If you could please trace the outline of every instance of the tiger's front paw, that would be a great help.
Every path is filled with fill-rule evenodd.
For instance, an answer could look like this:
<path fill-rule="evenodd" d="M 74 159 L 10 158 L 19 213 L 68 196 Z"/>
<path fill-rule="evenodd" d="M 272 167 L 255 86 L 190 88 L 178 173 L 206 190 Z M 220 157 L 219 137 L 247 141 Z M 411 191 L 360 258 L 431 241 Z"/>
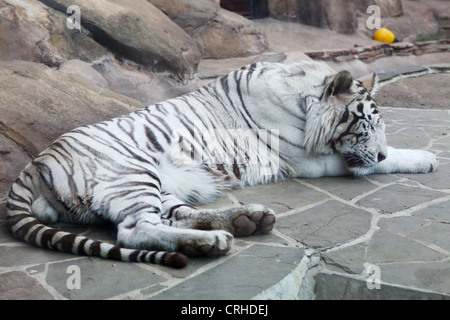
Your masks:
<path fill-rule="evenodd" d="M 389 173 L 411 173 L 409 174 L 426 173 L 431 172 L 436 170 L 438 166 L 438 159 L 436 155 L 430 152 L 422 150 L 408 149 L 393 149 L 389 151 L 387 160 L 383 161 L 379 164 L 389 167 L 387 171 L 392 171 Z"/>
<path fill-rule="evenodd" d="M 415 162 L 415 166 L 412 168 L 411 173 L 426 173 L 435 171 L 438 167 L 439 163 L 438 161 L 438 157 L 434 154 L 430 152 L 421 150 L 411 150 L 415 152 L 414 153 L 410 155 L 412 156 L 411 160 Z"/>
<path fill-rule="evenodd" d="M 413 174 L 418 173 L 426 173 L 434 171 L 438 168 L 438 159 L 436 155 L 430 152 L 422 150 L 404 149 L 396 149 L 388 146 L 388 155 L 386 159 L 380 162 L 374 167 L 367 169 L 367 172 L 362 172 L 362 174 L 376 173 L 380 173 L 384 174 L 389 173 L 409 173 Z"/>

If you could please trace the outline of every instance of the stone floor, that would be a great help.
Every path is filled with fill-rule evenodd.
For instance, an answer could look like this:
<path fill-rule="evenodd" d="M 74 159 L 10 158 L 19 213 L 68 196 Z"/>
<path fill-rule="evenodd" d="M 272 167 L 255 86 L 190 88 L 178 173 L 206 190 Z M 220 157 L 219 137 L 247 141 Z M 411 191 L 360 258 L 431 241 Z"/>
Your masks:
<path fill-rule="evenodd" d="M 427 149 L 439 155 L 440 167 L 436 172 L 428 174 L 406 174 L 374 175 L 361 178 L 347 177 L 311 179 L 294 179 L 233 191 L 206 207 L 214 207 L 253 203 L 261 203 L 275 209 L 278 219 L 272 234 L 235 239 L 235 245 L 230 254 L 219 258 L 191 258 L 187 267 L 180 270 L 146 264 L 125 263 L 53 252 L 32 247 L 17 241 L 6 232 L 3 200 L 0 205 L 0 299 L 228 299 L 450 299 L 450 111 L 441 109 L 421 109 L 381 107 L 387 126 L 387 142 L 394 147 Z M 114 240 L 114 230 L 79 226 L 61 226 L 62 228 L 106 240 Z M 450 66 L 441 66 L 443 72 Z M 393 79 L 391 74 L 384 79 Z"/>

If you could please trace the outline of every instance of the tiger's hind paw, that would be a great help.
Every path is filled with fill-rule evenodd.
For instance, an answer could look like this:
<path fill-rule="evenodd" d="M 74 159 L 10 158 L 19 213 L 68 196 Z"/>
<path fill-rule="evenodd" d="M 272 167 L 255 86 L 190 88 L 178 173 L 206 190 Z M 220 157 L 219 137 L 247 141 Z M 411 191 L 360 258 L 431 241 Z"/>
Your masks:
<path fill-rule="evenodd" d="M 233 221 L 233 226 L 231 232 L 236 236 L 240 237 L 253 235 L 258 234 L 262 234 L 270 232 L 273 228 L 276 221 L 276 217 L 274 211 L 261 205 L 249 205 L 242 207 L 241 214 L 237 214 Z"/>

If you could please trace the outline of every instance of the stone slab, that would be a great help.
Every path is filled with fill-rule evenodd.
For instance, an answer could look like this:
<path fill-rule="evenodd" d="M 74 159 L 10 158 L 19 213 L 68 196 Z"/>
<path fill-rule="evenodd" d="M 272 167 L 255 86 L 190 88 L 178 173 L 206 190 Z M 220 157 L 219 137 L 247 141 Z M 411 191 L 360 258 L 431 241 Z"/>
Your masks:
<path fill-rule="evenodd" d="M 368 289 L 366 280 L 354 278 L 348 276 L 344 274 L 320 273 L 315 277 L 316 281 L 315 290 L 317 300 L 449 300 L 450 296 L 448 295 L 424 291 L 418 290 L 415 288 L 408 288 L 387 284 L 381 284 L 380 289 Z"/>
<path fill-rule="evenodd" d="M 442 192 L 421 188 L 417 186 L 410 186 L 399 184 L 388 186 L 363 198 L 356 203 L 363 207 L 376 208 L 380 213 L 388 214 L 408 209 L 414 206 L 446 196 L 447 194 Z M 395 198 L 395 202 L 391 200 Z"/>
<path fill-rule="evenodd" d="M 240 189 L 233 192 L 233 195 L 238 199 L 240 203 L 247 204 L 260 203 L 272 208 L 275 212 L 280 213 L 294 209 L 303 207 L 327 198 L 324 194 L 304 186 L 293 180 L 284 180 L 279 182 L 256 186 L 249 188 Z M 283 202 L 279 200 L 283 198 Z"/>
<path fill-rule="evenodd" d="M 367 261 L 376 265 L 392 263 L 407 262 L 429 262 L 444 259 L 446 256 L 429 247 L 424 244 L 420 243 L 409 238 L 383 231 L 377 231 L 369 242 L 367 253 Z"/>
<path fill-rule="evenodd" d="M 123 262 L 117 262 L 108 260 L 83 258 L 83 259 L 67 261 L 49 264 L 46 276 L 46 282 L 65 298 L 78 300 L 95 299 L 105 299 L 109 298 L 132 291 L 146 288 L 159 284 L 166 279 L 150 271 L 146 270 L 135 264 L 130 264 Z M 77 283 L 74 277 L 77 271 L 79 275 L 79 289 L 75 286 Z M 73 267 L 77 268 L 76 271 Z"/>
<path fill-rule="evenodd" d="M 303 256 L 303 249 L 287 248 L 264 245 L 254 245 L 216 267 L 206 271 L 199 275 L 189 279 L 178 285 L 151 298 L 156 299 L 180 299 L 199 300 L 210 299 L 214 300 L 229 299 L 238 300 L 245 299 L 249 299 L 283 279 L 286 276 L 298 265 Z"/>
<path fill-rule="evenodd" d="M 17 245 L 13 244 L 12 245 L 8 244 L 6 245 L 0 246 L 0 267 L 7 268 L 11 268 L 16 266 L 27 265 L 31 265 L 43 263 L 53 261 L 59 261 L 67 259 L 72 259 L 77 256 L 70 254 L 57 252 L 39 248 L 32 247 L 24 243 L 18 243 Z"/>
<path fill-rule="evenodd" d="M 365 179 L 351 176 L 346 177 L 327 177 L 312 179 L 305 180 L 305 184 L 306 183 L 313 185 L 321 189 L 331 193 L 336 196 L 344 200 L 348 201 L 354 198 L 372 190 L 378 186 Z M 335 182 L 339 181 L 339 183 Z"/>
<path fill-rule="evenodd" d="M 364 234 L 369 230 L 371 223 L 371 214 L 367 212 L 349 205 L 333 200 L 304 211 L 284 217 L 280 218 L 277 223 L 277 230 L 303 244 L 314 248 L 329 247 L 358 238 Z"/>
<path fill-rule="evenodd" d="M 28 276 L 23 272 L 17 271 L 13 271 L 0 274 L 0 300 L 53 300 L 54 298 L 40 283 L 33 278 Z"/>

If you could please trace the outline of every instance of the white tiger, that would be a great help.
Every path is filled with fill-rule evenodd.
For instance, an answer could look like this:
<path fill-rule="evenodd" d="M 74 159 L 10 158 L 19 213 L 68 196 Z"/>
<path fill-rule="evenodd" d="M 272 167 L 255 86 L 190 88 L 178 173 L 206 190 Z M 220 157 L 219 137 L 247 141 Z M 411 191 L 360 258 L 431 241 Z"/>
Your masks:
<path fill-rule="evenodd" d="M 385 126 L 375 102 L 364 86 L 345 71 L 337 73 L 321 62 L 303 62 L 294 64 L 257 63 L 242 68 L 196 91 L 111 120 L 75 129 L 61 136 L 26 167 L 12 186 L 7 202 L 7 216 L 10 229 L 15 236 L 31 244 L 55 250 L 128 261 L 145 261 L 179 268 L 187 265 L 186 255 L 225 255 L 232 247 L 233 237 L 270 232 L 275 224 L 275 212 L 261 205 L 248 205 L 225 209 L 195 209 L 192 204 L 211 201 L 225 190 L 292 177 L 312 177 L 402 172 L 416 173 L 434 171 L 438 164 L 436 156 L 426 151 L 412 150 L 397 150 L 386 146 Z M 106 221 L 117 225 L 117 245 L 89 239 L 83 236 L 57 230 L 46 225 L 58 221 L 89 224 Z"/>

